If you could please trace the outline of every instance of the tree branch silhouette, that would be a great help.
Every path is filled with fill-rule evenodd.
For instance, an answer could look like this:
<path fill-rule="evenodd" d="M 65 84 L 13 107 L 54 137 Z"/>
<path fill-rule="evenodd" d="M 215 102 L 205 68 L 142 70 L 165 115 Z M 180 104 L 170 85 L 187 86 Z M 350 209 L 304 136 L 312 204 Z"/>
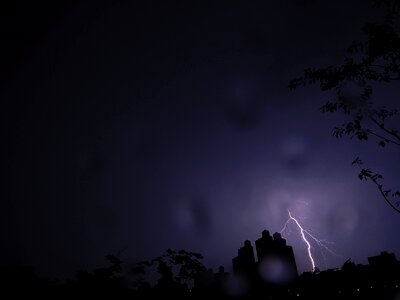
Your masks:
<path fill-rule="evenodd" d="M 313 85 L 318 84 L 321 91 L 333 91 L 335 96 L 333 100 L 328 101 L 319 108 L 324 113 L 341 113 L 349 117 L 350 121 L 333 128 L 333 136 L 340 139 L 345 136 L 354 137 L 362 141 L 368 141 L 370 136 L 376 138 L 380 147 L 384 147 L 387 145 L 400 146 L 400 136 L 398 128 L 393 127 L 393 121 L 399 121 L 400 112 L 396 109 L 380 106 L 372 101 L 374 87 L 378 84 L 385 84 L 397 82 L 400 78 L 400 37 L 398 31 L 400 20 L 400 0 L 374 0 L 374 6 L 386 8 L 385 15 L 381 23 L 366 23 L 362 29 L 366 39 L 362 42 L 352 42 L 347 51 L 347 56 L 341 65 L 322 68 L 306 68 L 302 76 L 291 80 L 288 86 L 290 90 L 294 90 L 301 86 Z M 400 195 L 398 191 L 390 194 L 391 189 L 385 190 L 380 182 L 384 176 L 362 167 L 362 161 L 357 158 L 353 163 L 361 167 L 359 179 L 371 180 L 376 186 L 384 199 L 396 212 L 400 213 L 398 201 L 393 205 L 394 198 Z M 357 95 L 353 96 L 355 91 Z"/>

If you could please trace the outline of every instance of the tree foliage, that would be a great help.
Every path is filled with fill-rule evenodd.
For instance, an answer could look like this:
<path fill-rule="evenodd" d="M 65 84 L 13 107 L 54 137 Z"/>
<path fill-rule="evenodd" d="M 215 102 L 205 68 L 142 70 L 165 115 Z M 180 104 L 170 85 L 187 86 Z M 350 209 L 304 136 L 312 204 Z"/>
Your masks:
<path fill-rule="evenodd" d="M 160 276 L 159 283 L 164 281 L 186 285 L 192 282 L 201 274 L 207 270 L 202 263 L 203 256 L 198 253 L 181 250 L 178 251 L 167 249 L 164 254 L 148 261 L 138 262 L 132 271 L 138 275 L 138 281 L 141 285 L 144 282 L 143 277 L 146 273 L 146 269 L 156 266 Z"/>
<path fill-rule="evenodd" d="M 394 84 L 400 80 L 400 37 L 398 32 L 400 15 L 400 0 L 376 0 L 374 5 L 385 9 L 385 15 L 381 23 L 366 23 L 362 29 L 366 40 L 359 42 L 354 42 L 348 47 L 347 54 L 342 64 L 320 68 L 307 68 L 301 77 L 292 79 L 288 85 L 291 90 L 304 86 L 317 84 L 322 91 L 333 91 L 334 97 L 321 106 L 322 113 L 341 113 L 349 117 L 348 121 L 338 126 L 333 129 L 333 137 L 341 138 L 346 136 L 364 141 L 375 139 L 380 147 L 393 146 L 400 147 L 400 131 L 396 126 L 400 113 L 398 109 L 379 105 L 378 101 L 373 101 L 374 88 L 379 85 Z M 374 183 L 387 203 L 400 214 L 400 192 L 384 187 L 382 182 L 383 176 L 364 166 L 362 161 L 358 158 L 353 161 L 353 165 L 360 167 L 359 180 L 368 180 Z"/>

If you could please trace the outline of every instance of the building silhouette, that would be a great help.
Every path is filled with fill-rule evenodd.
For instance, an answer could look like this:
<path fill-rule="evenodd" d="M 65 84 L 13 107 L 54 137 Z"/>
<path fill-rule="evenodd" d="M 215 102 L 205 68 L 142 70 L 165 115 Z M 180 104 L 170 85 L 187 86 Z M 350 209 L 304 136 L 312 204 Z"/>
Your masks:
<path fill-rule="evenodd" d="M 235 273 L 242 273 L 247 275 L 251 275 L 254 272 L 256 263 L 254 253 L 253 246 L 252 246 L 250 241 L 246 240 L 243 247 L 239 248 L 238 252 L 238 256 L 234 257 L 232 261 L 233 265 L 233 269 Z"/>
<path fill-rule="evenodd" d="M 286 240 L 282 238 L 281 234 L 277 232 L 271 236 L 268 230 L 264 230 L 261 237 L 255 241 L 257 261 L 255 261 L 254 251 L 250 241 L 246 240 L 243 247 L 239 248 L 237 256 L 232 260 L 234 273 L 242 276 L 246 276 L 249 280 L 257 285 L 263 284 L 278 284 L 285 285 L 290 283 L 297 278 L 298 273 L 293 250 L 291 246 L 286 245 Z"/>
<path fill-rule="evenodd" d="M 285 270 L 281 270 L 286 273 L 286 277 L 291 280 L 297 277 L 298 273 L 295 259 L 293 250 L 292 246 L 286 245 L 286 240 L 282 238 L 281 234 L 277 232 L 273 234 L 273 240 L 272 238 L 267 230 L 262 231 L 262 237 L 255 242 L 256 246 L 258 261 L 261 265 L 268 262 L 268 260 L 274 259 L 276 261 L 280 262 Z"/>
<path fill-rule="evenodd" d="M 298 299 L 308 299 L 320 295 L 329 295 L 334 298 L 345 299 L 397 299 L 400 295 L 400 263 L 396 258 L 394 253 L 390 253 L 383 251 L 380 255 L 368 257 L 369 264 L 365 265 L 360 264 L 356 264 L 349 259 L 345 262 L 341 268 L 327 270 L 319 272 L 305 272 L 299 276 L 292 288 L 292 293 L 298 295 Z"/>
<path fill-rule="evenodd" d="M 299 275 L 292 247 L 286 244 L 286 240 L 277 232 L 271 236 L 269 230 L 264 230 L 261 237 L 255 241 L 255 253 L 250 241 L 246 240 L 243 247 L 238 249 L 238 255 L 232 259 L 233 267 L 233 276 L 237 276 L 241 279 L 245 278 L 246 288 L 240 296 L 247 298 L 269 297 L 275 299 L 313 299 L 327 296 L 339 299 L 364 299 L 371 296 L 375 299 L 397 299 L 400 295 L 400 263 L 396 258 L 395 254 L 382 251 L 379 255 L 368 257 L 368 265 L 356 264 L 349 259 L 339 268 L 322 271 L 316 270 Z"/>
<path fill-rule="evenodd" d="M 75 280 L 60 281 L 38 278 L 32 267 L 14 266 L 0 266 L 0 297 L 5 298 L 35 298 L 48 299 L 95 298 L 130 299 L 158 299 L 162 298 L 183 299 L 275 299 L 378 299 L 391 300 L 400 299 L 400 263 L 394 253 L 382 252 L 379 255 L 368 257 L 368 265 L 357 264 L 348 258 L 340 268 L 305 272 L 298 276 L 297 269 L 292 247 L 288 245 L 278 232 L 272 235 L 265 229 L 261 237 L 255 241 L 254 248 L 249 240 L 245 241 L 243 246 L 238 249 L 238 254 L 233 260 L 233 272 L 228 272 L 221 266 L 216 273 L 211 269 L 202 268 L 191 276 L 185 278 L 193 280 L 193 285 L 188 281 L 182 281 L 180 275 L 188 276 L 193 267 L 199 267 L 197 259 L 185 261 L 185 269 L 176 268 L 184 257 L 177 255 L 177 260 L 171 266 L 158 258 L 154 261 L 158 263 L 157 271 L 160 276 L 157 282 L 153 285 L 143 279 L 129 283 L 130 277 L 123 277 L 114 267 L 121 265 L 118 259 L 110 267 L 78 272 Z M 143 274 L 142 268 L 137 274 Z M 147 262 L 143 265 L 151 266 Z"/>

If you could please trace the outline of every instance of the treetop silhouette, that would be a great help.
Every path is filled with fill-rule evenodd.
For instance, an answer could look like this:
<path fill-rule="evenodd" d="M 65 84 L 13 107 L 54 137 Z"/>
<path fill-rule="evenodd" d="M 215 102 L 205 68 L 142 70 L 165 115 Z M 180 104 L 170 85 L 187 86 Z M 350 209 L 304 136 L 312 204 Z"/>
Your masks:
<path fill-rule="evenodd" d="M 368 141 L 374 137 L 380 147 L 393 146 L 400 147 L 399 114 L 399 110 L 380 105 L 378 100 L 373 100 L 373 91 L 379 86 L 387 84 L 396 84 L 400 79 L 400 39 L 399 34 L 400 0 L 379 0 L 374 2 L 375 7 L 384 7 L 385 15 L 381 23 L 367 23 L 362 27 L 365 40 L 360 42 L 354 42 L 348 47 L 347 54 L 342 64 L 323 68 L 305 68 L 303 76 L 290 80 L 289 89 L 294 90 L 301 86 L 318 84 L 321 91 L 334 91 L 333 99 L 325 102 L 320 109 L 324 113 L 341 113 L 348 117 L 348 121 L 338 126 L 333 129 L 333 136 L 337 138 L 354 137 L 362 141 Z M 384 199 L 396 212 L 400 213 L 400 191 L 386 187 L 383 183 L 383 175 L 365 167 L 363 161 L 357 157 L 352 164 L 360 168 L 358 176 L 360 180 L 368 180 L 374 183 Z"/>

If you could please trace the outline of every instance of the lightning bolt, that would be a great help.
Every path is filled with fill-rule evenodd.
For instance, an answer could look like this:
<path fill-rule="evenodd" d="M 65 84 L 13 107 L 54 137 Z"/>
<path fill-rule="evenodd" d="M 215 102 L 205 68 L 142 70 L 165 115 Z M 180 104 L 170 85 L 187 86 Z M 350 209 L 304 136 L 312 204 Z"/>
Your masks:
<path fill-rule="evenodd" d="M 286 228 L 288 223 L 290 220 L 294 221 L 297 226 L 299 227 L 301 236 L 304 242 L 306 243 L 307 247 L 308 255 L 311 262 L 312 267 L 312 271 L 316 270 L 315 269 L 315 262 L 311 252 L 311 245 L 309 241 L 307 239 L 304 233 L 304 230 L 298 221 L 292 216 L 290 211 L 288 210 L 289 215 L 289 219 L 285 224 L 284 230 Z"/>
<path fill-rule="evenodd" d="M 286 231 L 290 222 L 292 222 L 299 228 L 301 237 L 307 247 L 308 256 L 310 260 L 312 268 L 312 272 L 316 270 L 315 261 L 311 251 L 311 247 L 312 247 L 309 239 L 310 239 L 316 243 L 321 250 L 324 249 L 328 252 L 336 256 L 339 256 L 329 248 L 326 244 L 327 244 L 331 243 L 324 240 L 321 240 L 317 238 L 307 230 L 303 228 L 299 222 L 296 218 L 292 216 L 291 212 L 288 209 L 289 218 L 285 223 L 281 231 L 281 235 L 284 231 Z M 321 253 L 326 265 L 326 260 L 325 255 L 323 251 L 321 251 Z"/>

